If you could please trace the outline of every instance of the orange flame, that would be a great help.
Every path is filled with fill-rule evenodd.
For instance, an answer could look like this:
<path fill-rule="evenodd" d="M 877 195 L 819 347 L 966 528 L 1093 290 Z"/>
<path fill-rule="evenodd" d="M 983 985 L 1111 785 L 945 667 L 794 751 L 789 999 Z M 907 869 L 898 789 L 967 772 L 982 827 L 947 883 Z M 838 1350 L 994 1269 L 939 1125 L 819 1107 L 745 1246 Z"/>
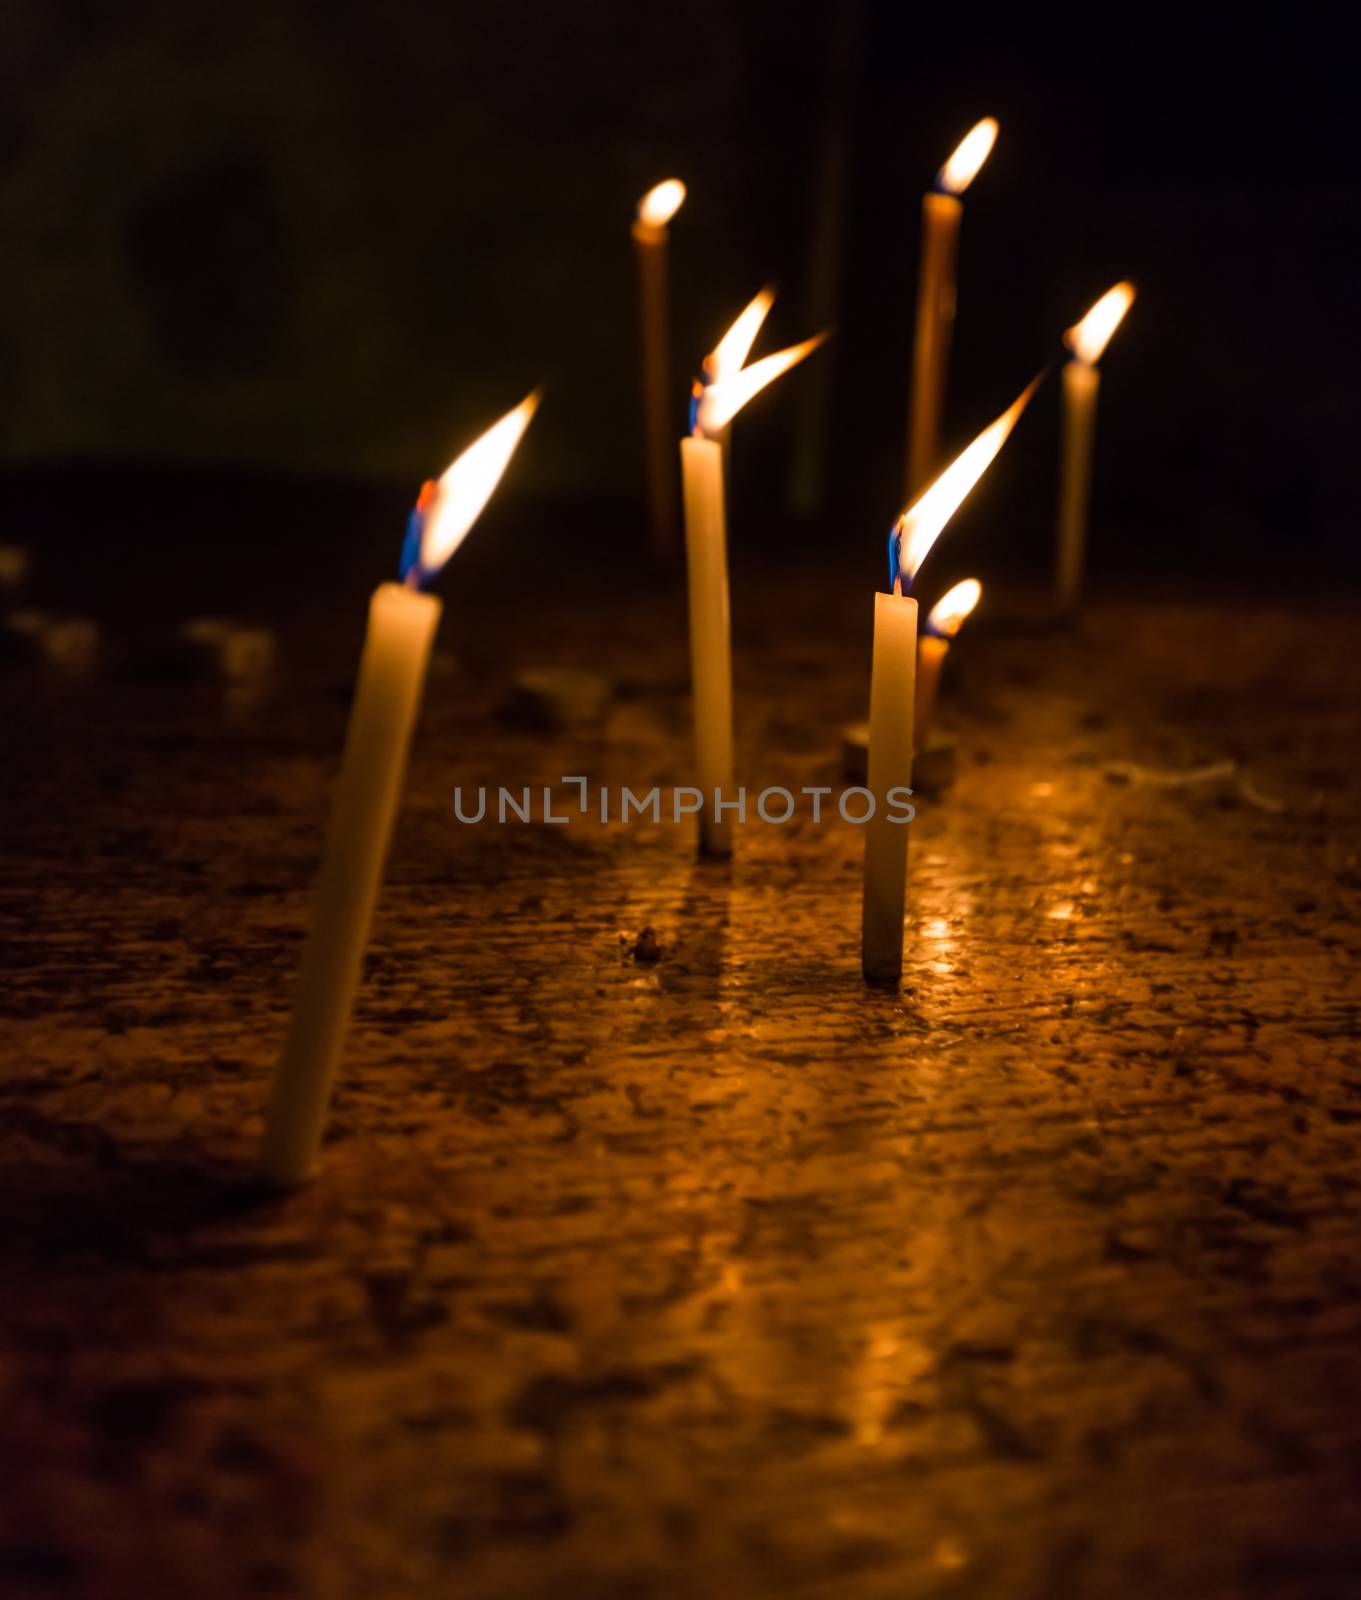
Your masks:
<path fill-rule="evenodd" d="M 698 401 L 697 427 L 700 434 L 710 434 L 724 427 L 748 401 L 776 378 L 811 354 L 828 336 L 823 332 L 797 345 L 763 358 L 729 377 L 705 386 Z"/>
<path fill-rule="evenodd" d="M 483 434 L 446 469 L 434 489 L 431 506 L 425 513 L 419 561 L 420 572 L 427 577 L 436 573 L 453 554 L 489 501 L 539 404 L 541 391 L 536 390 Z"/>
<path fill-rule="evenodd" d="M 947 639 L 953 639 L 964 622 L 976 607 L 981 597 L 982 587 L 978 579 L 968 578 L 956 584 L 943 595 L 932 608 L 927 618 L 925 629 L 926 633 Z"/>
<path fill-rule="evenodd" d="M 680 208 L 686 197 L 686 188 L 682 180 L 671 178 L 658 183 L 640 199 L 637 209 L 637 219 L 645 225 L 658 228 L 665 227 Z"/>
<path fill-rule="evenodd" d="M 706 377 L 710 383 L 734 376 L 740 372 L 771 307 L 775 296 L 773 288 L 765 287 L 752 299 L 703 363 Z"/>
<path fill-rule="evenodd" d="M 976 176 L 990 153 L 999 131 L 999 125 L 995 118 L 987 117 L 979 121 L 966 135 L 939 171 L 937 181 L 939 188 L 949 194 L 956 195 L 962 194 Z"/>
<path fill-rule="evenodd" d="M 1079 360 L 1091 364 L 1097 361 L 1135 298 L 1135 290 L 1132 284 L 1126 281 L 1116 285 L 1098 300 L 1078 323 L 1066 331 L 1063 339 Z"/>
<path fill-rule="evenodd" d="M 1041 380 L 1040 373 L 1003 414 L 990 425 L 950 464 L 900 517 L 896 525 L 898 575 L 909 586 L 944 527 L 996 457 Z"/>

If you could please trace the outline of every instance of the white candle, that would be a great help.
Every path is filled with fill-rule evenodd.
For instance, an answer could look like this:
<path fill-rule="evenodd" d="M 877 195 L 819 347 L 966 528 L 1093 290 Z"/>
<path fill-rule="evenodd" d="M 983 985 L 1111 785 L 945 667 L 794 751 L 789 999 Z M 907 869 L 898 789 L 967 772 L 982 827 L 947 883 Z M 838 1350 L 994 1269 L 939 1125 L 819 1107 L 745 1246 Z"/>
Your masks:
<path fill-rule="evenodd" d="M 1063 414 L 1058 515 L 1055 564 L 1055 602 L 1061 613 L 1072 614 L 1077 608 L 1082 590 L 1095 425 L 1100 378 L 1096 362 L 1134 299 L 1134 288 L 1122 282 L 1106 293 L 1064 337 L 1074 354 L 1062 371 Z"/>
<path fill-rule="evenodd" d="M 676 492 L 674 458 L 671 445 L 673 424 L 667 419 L 671 396 L 668 277 L 669 223 L 686 197 L 685 185 L 676 178 L 655 185 L 639 202 L 632 232 L 638 279 L 642 375 L 643 420 L 649 512 L 654 553 L 663 558 L 673 556 L 676 542 Z"/>
<path fill-rule="evenodd" d="M 533 394 L 473 444 L 420 499 L 403 556 L 404 583 L 383 583 L 374 593 L 309 935 L 306 941 L 290 1029 L 273 1081 L 260 1157 L 261 1175 L 270 1184 L 287 1188 L 305 1180 L 314 1168 L 357 985 L 441 605 L 435 597 L 419 592 L 419 583 L 439 570 L 480 514 L 532 417 L 538 397 Z"/>
<path fill-rule="evenodd" d="M 995 118 L 985 118 L 973 127 L 940 170 L 935 188 L 923 197 L 922 226 L 914 342 L 908 454 L 907 495 L 919 494 L 937 470 L 948 357 L 956 311 L 958 241 L 962 212 L 961 196 L 988 157 L 999 130 Z"/>
<path fill-rule="evenodd" d="M 917 600 L 899 593 L 875 595 L 868 757 L 866 786 L 875 799 L 875 809 L 866 825 L 862 922 L 862 970 L 867 982 L 898 983 L 902 970 L 908 841 L 908 828 L 901 810 L 890 810 L 890 790 L 901 789 L 903 801 L 910 792 L 914 736 L 914 694 L 917 638 Z"/>
<path fill-rule="evenodd" d="M 690 437 L 681 441 L 688 591 L 696 782 L 706 798 L 700 817 L 700 848 L 704 854 L 725 856 L 731 852 L 731 813 L 717 814 L 713 798 L 720 793 L 733 797 L 734 766 L 728 570 L 722 445 L 716 440 Z"/>
<path fill-rule="evenodd" d="M 731 662 L 723 448 L 718 436 L 749 398 L 810 353 L 823 339 L 822 334 L 745 367 L 741 366 L 770 304 L 765 290 L 750 303 L 723 342 L 725 376 L 695 387 L 694 435 L 681 441 L 681 452 L 685 519 L 696 781 L 704 796 L 699 838 L 702 854 L 725 856 L 731 852 L 731 815 L 722 802 L 735 802 Z"/>
<path fill-rule="evenodd" d="M 442 605 L 438 599 L 396 583 L 384 583 L 374 593 L 324 857 L 289 1030 L 268 1111 L 261 1163 L 266 1178 L 280 1185 L 296 1184 L 311 1172 L 321 1140 L 332 1085 L 346 1035 L 393 822 L 401 792 L 410 740 Z"/>
<path fill-rule="evenodd" d="M 867 786 L 875 799 L 875 810 L 866 825 L 862 922 L 862 971 L 868 982 L 896 983 L 901 975 L 907 858 L 906 826 L 901 807 L 892 803 L 894 788 L 910 789 L 914 734 L 914 706 L 917 663 L 917 606 L 905 593 L 947 522 L 997 455 L 1040 381 L 1037 377 L 1001 416 L 980 434 L 897 520 L 889 539 L 891 594 L 876 594 L 867 776 Z"/>

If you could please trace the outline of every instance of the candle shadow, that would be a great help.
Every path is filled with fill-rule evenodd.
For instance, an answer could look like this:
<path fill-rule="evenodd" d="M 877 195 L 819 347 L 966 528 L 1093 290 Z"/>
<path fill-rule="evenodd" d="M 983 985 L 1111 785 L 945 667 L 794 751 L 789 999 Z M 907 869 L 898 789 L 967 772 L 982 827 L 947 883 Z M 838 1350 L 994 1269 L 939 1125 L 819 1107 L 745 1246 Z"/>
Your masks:
<path fill-rule="evenodd" d="M 241 1169 L 206 1158 L 128 1155 L 107 1132 L 96 1125 L 29 1114 L 11 1120 L 32 1155 L 0 1159 L 0 1261 L 17 1276 L 58 1277 L 73 1271 L 184 1268 L 268 1255 L 279 1242 L 267 1229 L 243 1229 L 279 1211 L 278 1197 L 248 1179 Z"/>
<path fill-rule="evenodd" d="M 720 1000 L 729 940 L 733 880 L 731 859 L 696 859 L 691 864 L 678 910 L 678 939 L 659 975 L 660 987 L 666 992 L 707 1007 L 716 1007 Z"/>

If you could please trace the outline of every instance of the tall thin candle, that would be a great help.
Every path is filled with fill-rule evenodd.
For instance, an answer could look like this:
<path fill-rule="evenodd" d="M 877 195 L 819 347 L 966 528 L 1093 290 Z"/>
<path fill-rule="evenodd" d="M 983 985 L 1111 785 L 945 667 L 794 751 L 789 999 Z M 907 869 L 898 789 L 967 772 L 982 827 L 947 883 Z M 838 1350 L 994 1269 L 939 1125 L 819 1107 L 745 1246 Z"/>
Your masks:
<path fill-rule="evenodd" d="M 907 818 L 894 799 L 895 790 L 910 792 L 917 657 L 917 603 L 906 593 L 942 530 L 1001 449 L 1039 382 L 1038 378 L 900 515 L 889 536 L 890 594 L 876 594 L 867 780 L 875 804 L 866 824 L 862 920 L 862 970 L 867 982 L 895 985 L 901 978 L 904 935 L 903 928 L 908 855 Z"/>
<path fill-rule="evenodd" d="M 1063 413 L 1061 469 L 1055 566 L 1055 600 L 1060 613 L 1071 615 L 1078 607 L 1083 580 L 1095 423 L 1100 377 L 1096 362 L 1136 296 L 1132 284 L 1123 282 L 1110 289 L 1064 337 L 1074 355 L 1062 371 Z"/>
<path fill-rule="evenodd" d="M 962 214 L 961 196 L 988 157 L 998 133 L 998 123 L 991 117 L 982 119 L 967 134 L 939 172 L 934 188 L 923 197 L 921 242 L 913 362 L 908 451 L 907 490 L 909 497 L 920 493 L 937 469 L 947 366 L 956 308 L 958 239 Z"/>
<path fill-rule="evenodd" d="M 632 232 L 638 280 L 642 372 L 643 425 L 650 527 L 654 554 L 662 558 L 674 556 L 677 540 L 677 499 L 672 424 L 667 416 L 671 402 L 669 301 L 668 286 L 669 223 L 687 196 L 683 182 L 670 178 L 654 186 L 640 199 Z"/>
<path fill-rule="evenodd" d="M 873 983 L 897 983 L 901 977 L 908 846 L 907 824 L 900 809 L 895 815 L 889 809 L 896 792 L 910 796 L 914 738 L 914 704 L 917 634 L 917 600 L 902 593 L 901 579 L 895 579 L 892 592 L 875 594 L 866 785 L 876 805 L 866 825 L 862 917 L 862 968 L 865 979 Z"/>
<path fill-rule="evenodd" d="M 409 744 L 441 608 L 438 597 L 421 592 L 421 584 L 436 574 L 462 541 L 493 492 L 538 404 L 536 393 L 504 417 L 452 464 L 437 484 L 427 484 L 412 515 L 402 561 L 401 583 L 383 583 L 374 593 L 309 935 L 306 941 L 289 1032 L 272 1084 L 260 1160 L 261 1175 L 274 1186 L 294 1187 L 311 1174 L 323 1133 L 331 1092 L 349 1024 L 386 852 L 401 791 Z"/>
<path fill-rule="evenodd" d="M 762 359 L 694 390 L 692 435 L 680 442 L 685 520 L 696 779 L 703 795 L 699 837 L 701 853 L 723 857 L 731 853 L 731 814 L 722 802 L 735 803 L 727 532 L 722 446 L 717 437 L 750 398 L 813 351 L 825 336 L 821 335 Z M 754 316 L 760 295 L 745 310 L 734 329 L 756 317 L 742 353 L 743 360 L 764 315 Z"/>

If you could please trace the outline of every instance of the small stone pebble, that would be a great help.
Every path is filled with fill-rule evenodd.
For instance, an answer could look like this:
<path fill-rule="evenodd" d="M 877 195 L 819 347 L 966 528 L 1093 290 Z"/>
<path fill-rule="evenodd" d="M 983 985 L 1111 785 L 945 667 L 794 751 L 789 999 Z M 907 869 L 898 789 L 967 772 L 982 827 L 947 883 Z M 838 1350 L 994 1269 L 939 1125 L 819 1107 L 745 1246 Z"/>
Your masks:
<path fill-rule="evenodd" d="M 233 682 L 254 681 L 268 674 L 276 661 L 275 635 L 267 628 L 227 618 L 204 617 L 188 620 L 179 629 L 175 656 L 177 664 L 196 675 Z"/>
<path fill-rule="evenodd" d="M 522 670 L 512 678 L 503 708 L 508 719 L 531 727 L 555 731 L 598 724 L 602 721 L 613 694 L 611 682 L 598 674 L 585 669 L 548 667 Z"/>
<path fill-rule="evenodd" d="M 20 659 L 37 660 L 66 671 L 81 672 L 92 664 L 99 651 L 99 629 L 93 621 L 85 618 L 64 616 L 32 609 L 9 612 L 0 631 L 0 641 L 6 654 Z"/>
<path fill-rule="evenodd" d="M 654 964 L 661 961 L 664 953 L 661 945 L 657 938 L 654 929 L 647 925 L 640 933 L 631 948 L 629 953 L 633 961 L 644 964 Z"/>
<path fill-rule="evenodd" d="M 7 544 L 0 544 L 0 585 L 7 587 L 17 587 L 27 575 L 30 563 L 29 551 L 22 546 Z"/>

